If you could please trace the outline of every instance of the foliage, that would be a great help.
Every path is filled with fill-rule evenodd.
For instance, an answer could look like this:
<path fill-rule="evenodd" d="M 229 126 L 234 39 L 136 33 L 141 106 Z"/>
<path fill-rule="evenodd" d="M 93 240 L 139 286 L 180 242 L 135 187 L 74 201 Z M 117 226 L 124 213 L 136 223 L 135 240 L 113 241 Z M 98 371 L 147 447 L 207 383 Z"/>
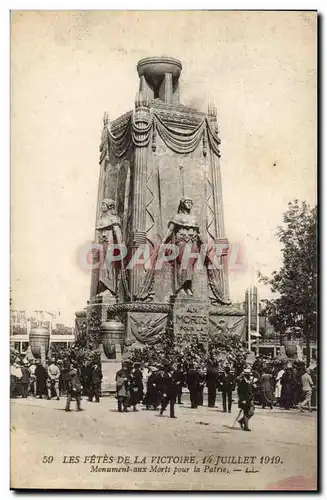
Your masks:
<path fill-rule="evenodd" d="M 53 358 L 56 362 L 60 360 L 68 362 L 75 361 L 81 366 L 86 362 L 97 361 L 100 359 L 101 353 L 99 348 L 84 346 L 75 343 L 74 345 L 68 348 L 63 348 L 59 347 L 54 344 L 51 345 L 51 349 L 49 354 L 49 358 Z"/>
<path fill-rule="evenodd" d="M 305 202 L 295 201 L 288 203 L 288 209 L 283 216 L 283 224 L 277 228 L 276 236 L 282 244 L 282 265 L 279 271 L 274 271 L 271 277 L 262 276 L 259 272 L 259 279 L 271 288 L 272 292 L 279 295 L 276 299 L 267 301 L 265 312 L 270 322 L 277 331 L 290 337 L 304 336 L 308 340 L 314 338 L 316 333 L 317 309 L 317 208 L 312 208 Z"/>
<path fill-rule="evenodd" d="M 244 347 L 238 335 L 219 334 L 210 338 L 206 350 L 202 343 L 195 340 L 185 341 L 179 345 L 175 344 L 172 340 L 170 331 L 167 332 L 160 343 L 154 346 L 146 346 L 142 348 L 134 348 L 128 352 L 128 359 L 132 362 L 138 362 L 149 365 L 160 365 L 178 363 L 184 366 L 195 362 L 201 365 L 207 365 L 216 362 L 221 368 L 227 364 L 234 367 L 237 374 L 241 372 L 246 363 L 246 359 L 247 351 Z"/>

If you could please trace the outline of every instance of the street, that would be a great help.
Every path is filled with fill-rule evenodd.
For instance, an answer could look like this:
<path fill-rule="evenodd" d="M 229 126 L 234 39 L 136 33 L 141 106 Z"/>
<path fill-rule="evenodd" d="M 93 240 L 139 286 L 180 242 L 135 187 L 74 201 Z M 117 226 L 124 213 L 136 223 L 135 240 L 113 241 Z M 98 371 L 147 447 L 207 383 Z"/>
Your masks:
<path fill-rule="evenodd" d="M 250 422 L 251 432 L 243 432 L 238 426 L 231 428 L 239 411 L 234 403 L 232 413 L 223 413 L 220 398 L 216 404 L 218 408 L 201 407 L 191 410 L 187 395 L 183 396 L 184 405 L 175 405 L 177 419 L 170 419 L 168 409 L 163 417 L 158 417 L 158 412 L 146 411 L 141 405 L 138 412 L 117 413 L 115 397 L 104 397 L 99 404 L 82 401 L 83 412 L 76 412 L 73 400 L 70 413 L 64 412 L 65 400 L 15 399 L 11 401 L 11 486 L 21 488 L 127 489 L 232 490 L 297 489 L 316 490 L 316 412 L 302 414 L 297 410 L 286 411 L 278 408 L 264 410 L 257 408 Z"/>

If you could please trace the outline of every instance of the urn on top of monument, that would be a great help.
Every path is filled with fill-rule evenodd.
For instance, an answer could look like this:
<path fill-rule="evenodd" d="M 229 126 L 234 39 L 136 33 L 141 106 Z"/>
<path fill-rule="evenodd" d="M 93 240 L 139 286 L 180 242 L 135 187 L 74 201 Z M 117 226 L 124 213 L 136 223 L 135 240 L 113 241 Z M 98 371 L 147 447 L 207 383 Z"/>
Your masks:
<path fill-rule="evenodd" d="M 171 57 L 163 56 L 161 57 L 148 57 L 139 61 L 137 65 L 137 70 L 140 77 L 140 90 L 146 92 L 150 100 L 158 98 L 169 104 L 174 104 L 179 103 L 178 81 L 182 68 L 182 63 L 177 59 Z"/>

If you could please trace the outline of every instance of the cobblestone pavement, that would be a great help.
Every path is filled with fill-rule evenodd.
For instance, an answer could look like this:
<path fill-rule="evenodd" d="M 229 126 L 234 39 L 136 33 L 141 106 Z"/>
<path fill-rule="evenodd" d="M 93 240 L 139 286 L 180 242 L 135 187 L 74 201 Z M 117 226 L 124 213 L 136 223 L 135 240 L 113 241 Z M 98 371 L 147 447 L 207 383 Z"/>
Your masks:
<path fill-rule="evenodd" d="M 115 397 L 104 397 L 99 404 L 82 401 L 83 412 L 76 412 L 74 400 L 71 413 L 64 412 L 65 400 L 41 400 L 33 398 L 11 400 L 11 431 L 12 461 L 11 465 L 12 487 L 118 489 L 204 489 L 308 489 L 316 489 L 316 412 L 302 414 L 297 410 L 288 411 L 276 408 L 269 410 L 256 409 L 255 414 L 251 421 L 252 432 L 244 432 L 232 426 L 238 413 L 237 404 L 233 405 L 232 414 L 222 412 L 220 399 L 217 408 L 200 407 L 195 410 L 191 408 L 186 394 L 183 405 L 176 405 L 177 419 L 159 418 L 157 412 L 144 410 L 141 405 L 139 412 L 117 413 Z M 90 458 L 94 455 L 107 458 Z"/>

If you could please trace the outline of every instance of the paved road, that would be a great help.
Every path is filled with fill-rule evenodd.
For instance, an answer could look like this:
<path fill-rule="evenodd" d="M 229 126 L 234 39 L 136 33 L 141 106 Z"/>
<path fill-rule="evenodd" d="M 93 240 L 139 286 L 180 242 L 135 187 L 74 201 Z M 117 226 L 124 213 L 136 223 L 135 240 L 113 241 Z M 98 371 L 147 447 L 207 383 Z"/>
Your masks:
<path fill-rule="evenodd" d="M 287 411 L 278 409 L 268 410 L 257 409 L 251 422 L 252 432 L 245 432 L 231 426 L 238 412 L 235 404 L 231 414 L 226 414 L 215 408 L 200 407 L 196 410 L 191 409 L 188 401 L 176 408 L 177 419 L 159 418 L 156 412 L 143 410 L 135 413 L 117 413 L 115 398 L 105 397 L 100 404 L 83 401 L 83 411 L 66 413 L 64 409 L 64 398 L 59 401 L 37 400 L 33 398 L 11 400 L 12 487 L 119 489 L 235 489 L 315 489 L 316 463 L 316 413 L 301 413 L 297 410 Z M 91 464 L 93 454 L 105 458 L 95 459 L 96 463 Z"/>

